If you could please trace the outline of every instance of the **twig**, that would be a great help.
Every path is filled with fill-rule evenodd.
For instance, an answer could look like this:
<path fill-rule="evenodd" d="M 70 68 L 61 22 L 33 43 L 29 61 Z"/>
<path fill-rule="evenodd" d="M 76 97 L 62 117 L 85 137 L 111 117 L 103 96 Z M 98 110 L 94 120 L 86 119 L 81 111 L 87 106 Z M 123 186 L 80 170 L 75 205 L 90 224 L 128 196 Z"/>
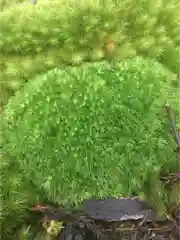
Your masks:
<path fill-rule="evenodd" d="M 168 220 L 172 222 L 174 225 L 179 231 L 180 233 L 180 227 L 176 222 L 174 218 L 171 218 L 173 217 L 168 215 L 166 216 Z"/>
<path fill-rule="evenodd" d="M 166 184 L 172 184 L 180 180 L 180 172 L 176 173 L 173 173 L 167 176 L 166 176 L 159 178 Z"/>
<path fill-rule="evenodd" d="M 150 231 L 161 232 L 161 231 L 165 232 L 166 231 L 167 232 L 172 230 L 173 229 L 168 227 L 164 228 L 159 228 L 161 227 L 157 228 L 149 228 L 146 230 Z M 121 227 L 123 228 L 116 228 L 116 233 L 117 231 L 122 232 L 126 231 L 133 232 L 140 230 L 139 228 L 132 228 L 134 227 L 130 228 L 125 228 Z M 107 231 L 111 232 L 113 230 L 111 229 L 104 229 L 105 232 L 109 232 Z"/>

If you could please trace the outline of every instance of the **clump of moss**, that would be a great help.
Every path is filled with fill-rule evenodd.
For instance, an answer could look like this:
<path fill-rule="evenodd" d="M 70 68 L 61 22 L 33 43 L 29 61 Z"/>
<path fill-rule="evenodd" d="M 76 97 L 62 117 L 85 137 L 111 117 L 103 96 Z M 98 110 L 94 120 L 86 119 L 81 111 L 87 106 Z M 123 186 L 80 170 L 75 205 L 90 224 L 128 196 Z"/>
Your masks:
<path fill-rule="evenodd" d="M 137 55 L 142 55 L 149 56 L 161 62 L 177 74 L 179 74 L 180 56 L 180 48 L 179 44 L 180 40 L 180 23 L 179 19 L 180 15 L 180 7 L 179 0 L 164 0 L 160 1 L 148 0 L 124 0 L 118 1 L 114 0 L 102 1 L 93 0 L 80 2 L 76 0 L 67 1 L 63 0 L 38 0 L 36 6 L 27 1 L 22 4 L 16 4 L 6 8 L 1 12 L 0 19 L 2 27 L 0 38 L 0 66 L 1 70 L 0 75 L 0 88 L 2 88 L 0 96 L 0 101 L 5 101 L 8 97 L 2 94 L 5 88 L 9 96 L 16 91 L 26 81 L 37 74 L 64 65 L 74 65 L 81 64 L 86 61 L 100 61 L 104 59 L 118 59 L 118 60 Z"/>
<path fill-rule="evenodd" d="M 31 223 L 30 213 L 29 208 L 30 210 L 32 204 L 35 204 L 44 200 L 45 194 L 32 182 L 30 178 L 28 179 L 24 176 L 24 172 L 21 170 L 19 165 L 17 161 L 15 162 L 11 159 L 6 157 L 1 152 L 0 159 L 0 170 L 1 174 L 0 179 L 0 194 L 1 198 L 0 205 L 0 210 L 1 232 L 1 239 L 6 240 L 12 239 L 12 235 L 14 238 L 19 240 L 21 238 L 16 238 L 15 233 L 24 223 Z"/>
<path fill-rule="evenodd" d="M 61 71 L 57 69 L 46 74 L 39 76 L 29 83 L 22 91 L 17 93 L 5 108 L 1 122 L 3 139 L 1 144 L 7 157 L 17 163 L 24 178 L 31 180 L 33 184 L 43 191 L 48 200 L 59 203 L 68 204 L 77 204 L 87 197 L 130 196 L 135 193 L 140 196 L 144 194 L 148 187 L 148 195 L 157 200 L 161 194 L 161 186 L 159 180 L 159 176 L 162 166 L 166 166 L 166 170 L 177 165 L 173 151 L 172 143 L 167 131 L 167 127 L 164 120 L 164 111 L 163 106 L 168 97 L 167 84 L 167 78 L 170 74 L 161 65 L 151 60 L 137 57 L 114 65 L 105 63 L 99 64 L 88 64 L 81 67 L 68 68 Z M 13 194 L 7 197 L 13 198 Z"/>

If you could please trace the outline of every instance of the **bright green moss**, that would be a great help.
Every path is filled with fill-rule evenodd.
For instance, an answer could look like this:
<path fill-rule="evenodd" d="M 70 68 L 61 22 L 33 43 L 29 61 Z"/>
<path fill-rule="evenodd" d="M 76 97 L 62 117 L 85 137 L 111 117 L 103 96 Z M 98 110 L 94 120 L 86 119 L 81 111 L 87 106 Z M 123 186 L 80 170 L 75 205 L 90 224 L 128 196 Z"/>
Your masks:
<path fill-rule="evenodd" d="M 6 0 L 0 0 L 0 9 L 1 11 L 10 8 L 8 7 L 13 7 L 17 4 L 21 4 L 26 2 L 27 4 L 27 0 L 10 0 L 12 1 Z"/>
<path fill-rule="evenodd" d="M 110 58 L 117 59 L 121 59 L 132 56 L 139 55 L 149 56 L 156 59 L 164 64 L 177 74 L 179 74 L 180 58 L 179 44 L 180 42 L 180 5 L 179 0 L 160 0 L 156 1 L 152 0 L 140 0 L 136 1 L 132 0 L 111 0 L 103 1 L 91 0 L 87 1 L 69 0 L 38 0 L 36 6 L 27 1 L 23 4 L 14 5 L 1 11 L 0 20 L 1 25 L 0 44 L 0 85 L 13 92 L 28 79 L 35 75 L 56 67 L 62 66 L 62 64 L 80 64 L 86 61 L 97 61 Z M 5 100 L 1 92 L 0 93 L 0 102 Z"/>
<path fill-rule="evenodd" d="M 169 73 L 158 63 L 140 58 L 123 61 L 115 66 L 104 63 L 100 64 L 88 64 L 81 67 L 68 68 L 61 71 L 57 70 L 52 71 L 47 74 L 39 76 L 29 83 L 22 91 L 17 93 L 7 105 L 1 122 L 3 139 L 2 145 L 8 158 L 18 164 L 24 177 L 31 180 L 33 184 L 43 191 L 48 200 L 60 203 L 68 204 L 77 203 L 88 197 L 94 196 L 98 197 L 115 196 L 130 196 L 134 193 L 140 196 L 144 195 L 150 200 L 156 200 L 156 205 L 160 203 L 162 189 L 158 180 L 161 169 L 165 166 L 163 172 L 171 168 L 178 167 L 173 152 L 172 138 L 166 125 L 164 110 L 164 104 L 168 98 L 168 94 L 166 86 Z"/>

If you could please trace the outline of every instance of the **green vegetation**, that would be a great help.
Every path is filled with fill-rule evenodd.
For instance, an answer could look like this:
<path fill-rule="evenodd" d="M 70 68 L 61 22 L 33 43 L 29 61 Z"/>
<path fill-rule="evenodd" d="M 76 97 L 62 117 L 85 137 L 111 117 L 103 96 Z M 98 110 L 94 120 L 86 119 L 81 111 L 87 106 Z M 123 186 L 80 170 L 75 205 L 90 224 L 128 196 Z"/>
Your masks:
<path fill-rule="evenodd" d="M 4 10 L 8 9 L 9 7 L 13 7 L 17 4 L 21 4 L 26 2 L 27 4 L 27 1 L 25 0 L 10 0 L 12 1 L 4 0 L 0 0 L 0 9 L 1 11 Z"/>
<path fill-rule="evenodd" d="M 179 84 L 180 70 L 180 0 L 98 0 L 81 1 L 73 0 L 39 0 L 35 6 L 30 1 L 6 0 L 0 0 L 0 23 L 1 27 L 0 42 L 0 109 L 1 113 L 0 126 L 0 230 L 2 240 L 20 239 L 46 239 L 45 235 L 35 237 L 36 228 L 29 209 L 32 205 L 47 202 L 69 206 L 76 206 L 86 198 L 93 197 L 105 198 L 109 196 L 120 196 L 124 197 L 136 195 L 155 205 L 160 214 L 165 212 L 169 203 L 178 204 L 180 200 L 177 195 L 177 184 L 170 189 L 165 189 L 159 178 L 161 174 L 176 172 L 179 167 L 174 141 L 170 133 L 170 127 L 165 111 L 164 106 L 167 101 L 171 103 L 178 117 L 180 114 L 179 102 L 180 96 Z M 172 83 L 176 84 L 175 88 Z"/>
<path fill-rule="evenodd" d="M 180 55 L 180 4 L 179 0 L 140 0 L 136 1 L 132 0 L 109 0 L 105 1 L 89 0 L 90 1 L 64 0 L 39 0 L 36 5 L 30 4 L 28 0 L 21 4 L 13 4 L 9 7 L 4 8 L 0 16 L 0 22 L 2 27 L 0 38 L 0 64 L 1 70 L 0 77 L 1 101 L 4 101 L 26 81 L 33 76 L 53 68 L 70 64 L 79 64 L 85 61 L 97 61 L 111 58 L 119 60 L 128 57 L 136 55 L 145 55 L 156 59 L 166 65 L 175 73 L 179 75 Z"/>
<path fill-rule="evenodd" d="M 168 98 L 167 86 L 169 86 L 168 80 L 171 76 L 170 72 L 152 60 L 138 57 L 115 64 L 103 63 L 99 64 L 86 64 L 81 67 L 67 68 L 63 70 L 56 69 L 44 75 L 39 76 L 32 80 L 19 92 L 13 97 L 5 108 L 1 122 L 3 138 L 2 146 L 6 157 L 9 161 L 9 167 L 5 166 L 3 181 L 4 205 L 10 215 L 19 207 L 23 210 L 29 204 L 45 198 L 51 202 L 68 205 L 80 203 L 83 199 L 94 196 L 103 198 L 109 196 L 130 196 L 135 193 L 139 196 L 155 203 L 157 207 L 163 207 L 165 193 L 160 183 L 159 178 L 161 171 L 167 172 L 179 168 L 175 153 L 173 153 L 173 139 L 168 134 L 167 122 L 164 116 L 164 105 Z M 4 182 L 9 186 L 10 195 Z"/>

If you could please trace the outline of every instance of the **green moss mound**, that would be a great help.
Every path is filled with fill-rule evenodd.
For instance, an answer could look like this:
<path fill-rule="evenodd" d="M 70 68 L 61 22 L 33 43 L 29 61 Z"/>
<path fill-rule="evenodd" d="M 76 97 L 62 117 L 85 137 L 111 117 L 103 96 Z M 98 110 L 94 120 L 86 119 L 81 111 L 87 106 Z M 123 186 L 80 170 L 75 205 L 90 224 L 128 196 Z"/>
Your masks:
<path fill-rule="evenodd" d="M 179 75 L 180 55 L 180 19 L 180 5 L 179 0 L 160 0 L 156 1 L 152 0 L 115 0 L 99 1 L 95 0 L 85 1 L 71 0 L 67 1 L 63 0 L 38 0 L 36 5 L 31 4 L 30 1 L 24 1 L 24 4 L 18 4 L 7 7 L 1 12 L 0 19 L 1 26 L 0 43 L 0 101 L 4 101 L 26 81 L 37 74 L 41 73 L 53 68 L 69 64 L 77 65 L 87 61 L 97 61 L 111 58 L 119 60 L 130 56 L 141 55 L 149 56 L 161 62 L 167 66 L 175 73 Z"/>
<path fill-rule="evenodd" d="M 59 203 L 68 204 L 76 204 L 91 196 L 101 197 L 114 196 L 130 196 L 134 194 L 150 196 L 157 201 L 161 192 L 161 187 L 158 179 L 161 170 L 167 171 L 171 168 L 178 167 L 173 150 L 171 138 L 168 134 L 166 123 L 164 119 L 164 104 L 168 98 L 167 79 L 170 75 L 161 65 L 151 60 L 137 57 L 114 65 L 105 63 L 97 64 L 88 64 L 81 67 L 68 68 L 63 70 L 54 70 L 45 75 L 39 76 L 32 81 L 20 92 L 13 97 L 5 109 L 1 123 L 2 128 L 1 132 L 3 140 L 1 144 L 7 158 L 17 165 L 19 172 L 29 181 L 43 191 L 48 200 Z M 12 193 L 8 198 L 14 197 Z"/>

